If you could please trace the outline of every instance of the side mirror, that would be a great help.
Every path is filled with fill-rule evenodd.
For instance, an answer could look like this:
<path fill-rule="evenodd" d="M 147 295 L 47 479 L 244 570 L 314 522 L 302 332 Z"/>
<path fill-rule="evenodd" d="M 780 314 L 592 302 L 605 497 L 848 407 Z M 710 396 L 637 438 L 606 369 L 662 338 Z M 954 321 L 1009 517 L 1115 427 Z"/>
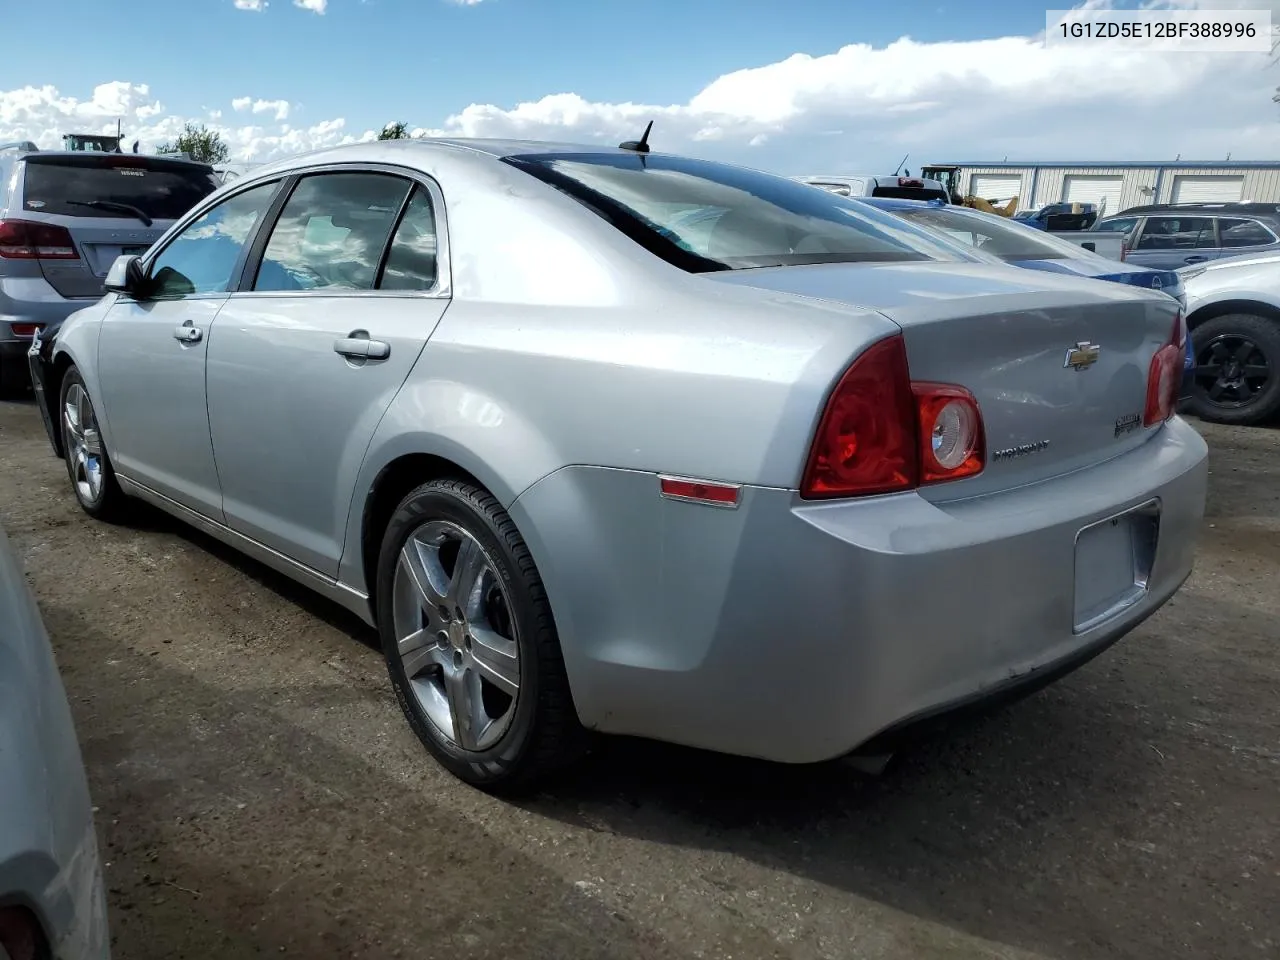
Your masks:
<path fill-rule="evenodd" d="M 116 258 L 109 270 L 104 283 L 106 291 L 124 294 L 137 298 L 141 293 L 145 284 L 145 277 L 140 257 L 135 255 L 123 255 Z"/>

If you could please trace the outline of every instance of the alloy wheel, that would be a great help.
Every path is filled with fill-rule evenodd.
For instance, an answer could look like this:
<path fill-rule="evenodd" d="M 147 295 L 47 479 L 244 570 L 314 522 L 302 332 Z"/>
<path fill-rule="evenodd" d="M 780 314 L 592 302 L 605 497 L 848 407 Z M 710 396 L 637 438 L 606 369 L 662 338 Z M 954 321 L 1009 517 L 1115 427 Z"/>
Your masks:
<path fill-rule="evenodd" d="M 447 742 L 466 751 L 477 752 L 492 748 L 512 726 L 521 678 L 518 637 L 509 597 L 488 553 L 472 534 L 453 522 L 438 520 L 422 524 L 410 534 L 399 554 L 393 584 L 393 622 L 398 654 L 410 689 L 426 717 Z"/>
<path fill-rule="evenodd" d="M 1206 401 L 1219 407 L 1240 408 L 1252 403 L 1267 386 L 1272 375 L 1270 361 L 1260 347 L 1247 336 L 1239 334 L 1221 334 L 1197 349 L 1194 379 L 1196 389 L 1203 394 Z"/>
<path fill-rule="evenodd" d="M 73 383 L 66 392 L 63 411 L 64 436 L 73 484 L 82 502 L 93 504 L 101 500 L 105 479 L 103 469 L 101 439 L 93 406 L 81 383 Z"/>

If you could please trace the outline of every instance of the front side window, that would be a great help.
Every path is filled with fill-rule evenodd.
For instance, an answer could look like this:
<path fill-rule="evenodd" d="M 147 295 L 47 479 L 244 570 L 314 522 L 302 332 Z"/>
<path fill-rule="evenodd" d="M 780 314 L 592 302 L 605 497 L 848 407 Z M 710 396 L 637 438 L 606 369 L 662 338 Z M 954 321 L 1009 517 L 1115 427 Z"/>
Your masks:
<path fill-rule="evenodd" d="M 725 164 L 676 157 L 612 154 L 544 154 L 504 158 L 507 162 L 573 197 L 652 253 L 689 272 L 698 272 L 821 263 L 958 260 L 962 255 L 927 232 L 863 204 L 796 181 Z"/>
<path fill-rule="evenodd" d="M 1206 217 L 1157 216 L 1148 218 L 1136 248 L 1140 250 L 1160 250 L 1206 248 L 1215 246 L 1212 218 Z"/>
<path fill-rule="evenodd" d="M 1274 244 L 1278 242 L 1276 236 L 1257 220 L 1231 218 L 1220 218 L 1219 223 L 1221 247 L 1244 247 Z"/>
<path fill-rule="evenodd" d="M 150 267 L 151 295 L 157 298 L 172 298 L 227 291 L 242 252 L 258 221 L 269 205 L 278 184 L 274 182 L 250 189 L 215 206 L 186 227 L 175 239 L 162 250 Z"/>
<path fill-rule="evenodd" d="M 306 176 L 297 185 L 273 227 L 252 289 L 256 291 L 373 290 L 378 268 L 393 227 L 409 192 L 410 182 L 396 176 L 372 173 L 328 173 Z"/>

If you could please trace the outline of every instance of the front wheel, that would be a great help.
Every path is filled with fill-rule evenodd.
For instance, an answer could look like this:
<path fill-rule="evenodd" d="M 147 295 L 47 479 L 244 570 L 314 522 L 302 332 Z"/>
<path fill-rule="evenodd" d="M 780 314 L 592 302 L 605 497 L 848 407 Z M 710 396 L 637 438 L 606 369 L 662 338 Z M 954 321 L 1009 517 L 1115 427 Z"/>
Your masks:
<path fill-rule="evenodd" d="M 1212 318 L 1195 327 L 1192 337 L 1195 360 L 1191 393 L 1188 403 L 1190 411 L 1205 420 L 1226 424 L 1251 425 L 1267 420 L 1280 411 L 1280 321 L 1261 316 L 1246 314 L 1227 314 Z"/>
<path fill-rule="evenodd" d="M 529 551 L 511 519 L 490 494 L 461 480 L 441 479 L 422 484 L 402 501 L 385 531 L 377 573 L 378 622 L 390 677 L 401 707 L 418 737 L 441 764 L 465 782 L 491 791 L 524 789 L 574 759 L 584 746 L 584 732 L 578 722 L 547 597 Z"/>
<path fill-rule="evenodd" d="M 82 509 L 92 517 L 106 521 L 122 520 L 127 512 L 127 498 L 117 483 L 111 463 L 102 441 L 95 410 L 86 386 L 77 369 L 73 365 L 64 376 L 60 391 L 61 428 L 65 460 L 74 493 Z"/>

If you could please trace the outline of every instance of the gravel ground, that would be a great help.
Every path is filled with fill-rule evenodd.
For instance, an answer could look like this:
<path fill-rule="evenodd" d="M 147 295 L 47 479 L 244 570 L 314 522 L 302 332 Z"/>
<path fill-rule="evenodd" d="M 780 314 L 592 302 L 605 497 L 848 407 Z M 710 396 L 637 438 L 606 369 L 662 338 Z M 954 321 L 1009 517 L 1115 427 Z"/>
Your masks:
<path fill-rule="evenodd" d="M 876 780 L 842 767 L 782 768 L 627 740 L 609 744 L 573 778 L 519 805 L 497 801 L 452 781 L 421 750 L 394 704 L 373 634 L 352 617 L 200 534 L 150 512 L 132 529 L 101 525 L 80 514 L 31 404 L 0 403 L 0 520 L 25 558 L 71 695 L 98 810 L 117 960 L 256 957 L 643 958 L 1234 958 L 1280 957 L 1280 430 L 1202 427 L 1213 451 L 1209 513 L 1195 575 L 1169 605 L 1107 654 L 1034 698 L 917 748 Z"/>

